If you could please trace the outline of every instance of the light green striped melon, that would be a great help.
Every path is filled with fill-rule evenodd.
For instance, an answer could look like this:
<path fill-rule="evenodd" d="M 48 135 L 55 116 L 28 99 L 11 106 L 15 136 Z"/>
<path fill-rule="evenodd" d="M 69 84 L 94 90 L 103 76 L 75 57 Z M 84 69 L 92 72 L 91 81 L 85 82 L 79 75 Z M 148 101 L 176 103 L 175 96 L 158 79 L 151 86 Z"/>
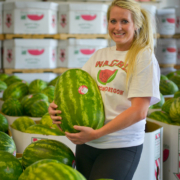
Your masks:
<path fill-rule="evenodd" d="M 19 176 L 22 174 L 23 170 L 21 165 L 17 158 L 15 157 L 11 154 L 7 152 L 1 151 L 0 152 L 0 179 L 3 180 L 18 180 Z"/>
<path fill-rule="evenodd" d="M 36 134 L 51 135 L 57 136 L 64 135 L 64 133 L 59 130 L 58 130 L 54 128 L 52 128 L 46 125 L 38 124 L 34 124 L 36 125 L 33 125 L 29 127 L 24 131 L 27 133 Z"/>
<path fill-rule="evenodd" d="M 92 127 L 93 129 L 97 129 L 102 127 L 104 124 L 104 119 L 105 119 L 103 103 L 100 91 L 94 79 L 86 72 L 80 69 L 70 69 L 65 72 L 61 75 L 57 81 L 55 89 L 54 103 L 58 105 L 58 109 L 62 111 L 62 113 L 57 115 L 62 116 L 61 127 L 63 131 L 72 132 L 79 132 L 72 127 L 75 125 L 84 126 L 88 127 Z"/>
<path fill-rule="evenodd" d="M 35 125 L 35 122 L 30 118 L 26 116 L 23 116 L 18 118 L 12 123 L 11 127 L 12 125 L 12 128 L 16 129 L 22 132 L 25 132 L 27 128 L 33 125 Z"/>
<path fill-rule="evenodd" d="M 44 139 L 32 143 L 27 146 L 23 153 L 22 158 L 22 164 L 24 168 L 26 168 L 35 162 L 42 159 L 54 159 L 59 161 L 72 167 L 75 160 L 75 157 L 72 151 L 68 146 L 61 142 L 54 140 L 48 139 Z"/>
<path fill-rule="evenodd" d="M 170 98 L 172 99 L 168 99 L 167 102 L 166 100 L 161 109 L 161 110 L 167 113 L 168 114 L 169 114 L 170 108 L 172 103 L 174 102 L 175 98 Z"/>
<path fill-rule="evenodd" d="M 30 112 L 31 110 L 31 116 L 34 117 L 41 117 L 48 112 L 49 102 L 48 102 L 44 100 L 39 100 L 35 102 L 31 105 Z"/>
<path fill-rule="evenodd" d="M 52 162 L 47 162 L 43 163 L 41 162 L 38 164 L 33 164 L 29 167 L 25 169 L 25 170 L 19 178 L 18 180 L 86 180 L 84 176 L 78 171 L 75 169 L 64 164 L 59 162 L 55 162 L 51 161 Z"/>
<path fill-rule="evenodd" d="M 179 109 L 180 105 L 180 97 L 176 98 L 172 103 L 169 111 L 170 118 L 171 116 L 172 121 L 179 122 L 180 124 L 180 109 L 179 111 L 180 107 Z"/>

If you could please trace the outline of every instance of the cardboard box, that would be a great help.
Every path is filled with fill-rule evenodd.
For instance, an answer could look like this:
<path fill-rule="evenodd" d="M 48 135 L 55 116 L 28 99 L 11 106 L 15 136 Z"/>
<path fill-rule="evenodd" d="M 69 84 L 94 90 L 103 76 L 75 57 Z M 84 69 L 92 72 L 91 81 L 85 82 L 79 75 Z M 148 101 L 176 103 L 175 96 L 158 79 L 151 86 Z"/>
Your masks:
<path fill-rule="evenodd" d="M 148 109 L 148 111 L 147 116 L 148 116 L 153 112 L 157 111 L 161 111 L 161 109 Z"/>
<path fill-rule="evenodd" d="M 56 34 L 57 32 L 57 17 L 58 5 L 57 3 L 47 2 L 7 2 L 2 5 L 4 5 L 3 10 L 4 8 L 3 19 L 3 28 L 4 32 L 8 33 L 23 34 Z"/>
<path fill-rule="evenodd" d="M 60 4 L 59 7 L 59 27 L 58 32 L 61 33 L 80 34 L 106 34 L 107 32 L 107 20 L 106 15 L 108 7 L 109 6 L 105 4 L 87 3 L 67 3 L 65 4 Z"/>
<path fill-rule="evenodd" d="M 159 125 L 163 127 L 163 180 L 176 180 L 180 179 L 180 126 L 171 125 L 148 118 L 148 120 Z"/>
<path fill-rule="evenodd" d="M 162 164 L 163 154 L 162 149 L 164 148 L 162 147 L 163 141 L 163 127 L 153 122 L 147 120 L 145 138 L 143 148 L 142 155 L 138 166 L 133 178 L 133 180 L 163 180 L 163 172 L 162 174 L 163 168 L 163 162 Z"/>
<path fill-rule="evenodd" d="M 57 51 L 57 67 L 76 68 L 81 68 L 88 60 L 97 50 L 108 46 L 108 40 L 104 39 L 75 39 L 71 38 L 67 40 L 59 40 Z"/>
<path fill-rule="evenodd" d="M 24 80 L 29 83 L 33 82 L 32 81 L 36 79 L 40 79 L 44 81 L 49 82 L 57 77 L 58 75 L 54 73 L 15 73 L 13 74 L 17 76 L 21 79 Z"/>
<path fill-rule="evenodd" d="M 4 43 L 4 49 L 3 60 L 4 68 L 27 69 L 56 68 L 56 58 L 57 46 L 58 42 L 57 40 L 49 39 L 16 39 L 14 40 L 5 40 Z"/>
<path fill-rule="evenodd" d="M 11 126 L 11 130 L 13 139 L 15 142 L 17 150 L 17 153 L 23 153 L 23 152 L 27 146 L 33 142 L 38 141 L 36 140 L 47 139 L 51 139 L 59 141 L 65 144 L 66 145 L 75 153 L 75 144 L 74 144 L 65 136 L 55 136 L 49 135 L 35 134 L 25 133 L 12 128 Z"/>

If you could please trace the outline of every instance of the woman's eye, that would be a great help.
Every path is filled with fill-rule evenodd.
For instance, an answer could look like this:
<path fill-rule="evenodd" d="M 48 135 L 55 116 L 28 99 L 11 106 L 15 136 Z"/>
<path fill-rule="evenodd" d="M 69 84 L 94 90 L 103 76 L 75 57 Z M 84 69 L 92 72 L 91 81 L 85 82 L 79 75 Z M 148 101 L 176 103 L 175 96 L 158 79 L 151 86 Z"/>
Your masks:
<path fill-rule="evenodd" d="M 121 21 L 126 24 L 127 23 L 129 22 L 126 20 Z"/>
<path fill-rule="evenodd" d="M 115 23 L 116 21 L 115 20 L 111 20 L 111 23 Z"/>

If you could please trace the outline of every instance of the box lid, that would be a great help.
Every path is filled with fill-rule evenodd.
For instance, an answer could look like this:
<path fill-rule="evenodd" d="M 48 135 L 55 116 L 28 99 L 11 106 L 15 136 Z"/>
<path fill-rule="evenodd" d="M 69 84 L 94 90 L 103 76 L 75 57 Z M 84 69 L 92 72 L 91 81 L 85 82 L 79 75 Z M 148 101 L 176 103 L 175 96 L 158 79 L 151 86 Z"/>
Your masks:
<path fill-rule="evenodd" d="M 157 13 L 156 11 L 157 15 L 162 15 L 171 14 L 175 14 L 175 9 L 173 8 L 169 8 L 171 9 L 157 9 Z"/>
<path fill-rule="evenodd" d="M 67 40 L 59 40 L 58 45 L 73 46 L 108 46 L 108 40 L 104 39 L 79 39 L 71 38 Z"/>
<path fill-rule="evenodd" d="M 89 3 L 67 3 L 65 4 L 60 4 L 59 7 L 59 11 L 67 12 L 68 11 L 73 11 L 71 10 L 76 11 L 100 11 L 107 12 L 108 9 L 108 5 L 106 4 Z"/>
<path fill-rule="evenodd" d="M 57 12 L 58 8 L 58 3 L 48 2 L 5 2 L 3 5 L 4 10 L 9 10 L 17 8 L 21 9 L 24 8 L 32 8 L 41 9 L 45 9 L 49 10 L 47 9 L 56 10 Z"/>
<path fill-rule="evenodd" d="M 28 47 L 26 46 L 30 47 L 29 46 L 35 47 L 42 46 L 40 47 L 45 46 L 53 46 L 53 47 L 58 45 L 58 40 L 46 39 L 16 39 L 12 40 L 5 40 L 4 42 L 4 46 L 21 46 Z"/>

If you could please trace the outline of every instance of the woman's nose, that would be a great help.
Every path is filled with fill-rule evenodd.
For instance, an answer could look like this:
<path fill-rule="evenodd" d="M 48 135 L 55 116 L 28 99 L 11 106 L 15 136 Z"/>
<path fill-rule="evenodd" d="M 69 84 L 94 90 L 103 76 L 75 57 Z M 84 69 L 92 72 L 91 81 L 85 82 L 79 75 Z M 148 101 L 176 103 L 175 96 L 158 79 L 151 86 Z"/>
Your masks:
<path fill-rule="evenodd" d="M 118 30 L 121 30 L 122 28 L 122 24 L 121 23 L 117 23 L 115 28 Z"/>

